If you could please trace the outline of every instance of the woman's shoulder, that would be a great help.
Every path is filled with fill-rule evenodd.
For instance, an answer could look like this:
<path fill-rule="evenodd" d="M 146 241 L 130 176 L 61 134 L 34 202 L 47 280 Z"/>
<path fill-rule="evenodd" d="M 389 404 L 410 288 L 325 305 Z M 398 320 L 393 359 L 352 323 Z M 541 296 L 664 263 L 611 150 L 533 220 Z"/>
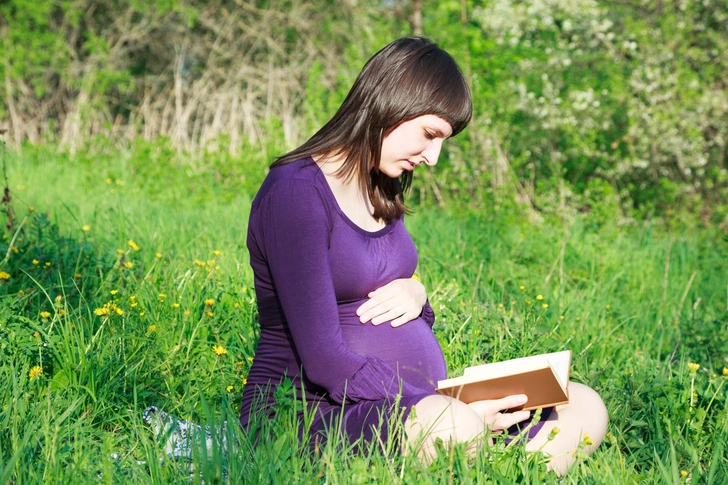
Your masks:
<path fill-rule="evenodd" d="M 321 200 L 322 206 L 326 206 L 325 201 L 325 191 L 323 191 L 322 183 L 326 183 L 325 178 L 313 159 L 310 157 L 280 165 L 273 166 L 268 173 L 253 202 L 251 209 L 252 213 L 256 212 L 260 206 L 265 202 L 277 205 L 281 204 L 285 205 L 288 201 L 295 203 L 302 202 L 301 197 L 306 195 L 305 199 Z"/>

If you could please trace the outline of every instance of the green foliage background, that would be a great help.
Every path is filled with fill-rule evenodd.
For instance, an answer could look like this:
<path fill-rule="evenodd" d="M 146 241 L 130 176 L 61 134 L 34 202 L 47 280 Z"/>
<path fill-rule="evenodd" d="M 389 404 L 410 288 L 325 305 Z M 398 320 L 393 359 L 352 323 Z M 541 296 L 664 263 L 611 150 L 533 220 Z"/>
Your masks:
<path fill-rule="evenodd" d="M 616 199 L 623 221 L 657 215 L 726 225 L 728 98 L 724 78 L 728 68 L 728 5 L 725 0 L 641 1 L 600 0 L 474 1 L 422 0 L 422 30 L 456 57 L 472 86 L 476 115 L 468 131 L 449 144 L 444 175 L 436 181 L 439 203 L 452 196 L 481 203 L 522 203 L 542 213 L 560 205 L 587 212 L 602 201 Z M 366 58 L 392 39 L 413 33 L 412 14 L 417 2 L 243 1 L 204 2 L 171 0 L 159 1 L 11 0 L 0 5 L 3 61 L 0 70 L 4 91 L 0 99 L 0 125 L 10 130 L 9 140 L 18 146 L 27 141 L 59 140 L 72 153 L 97 147 L 100 136 L 117 147 L 134 150 L 136 140 L 168 137 L 172 149 L 198 155 L 209 149 L 237 155 L 263 150 L 266 160 L 305 139 L 334 112 Z"/>

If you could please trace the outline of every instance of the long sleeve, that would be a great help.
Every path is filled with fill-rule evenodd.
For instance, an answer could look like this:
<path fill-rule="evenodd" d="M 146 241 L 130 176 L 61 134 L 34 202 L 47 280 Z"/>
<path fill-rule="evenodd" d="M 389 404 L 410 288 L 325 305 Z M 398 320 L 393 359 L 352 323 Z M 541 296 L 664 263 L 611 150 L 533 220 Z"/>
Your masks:
<path fill-rule="evenodd" d="M 428 324 L 431 329 L 435 322 L 436 317 L 434 311 L 431 306 L 428 298 L 426 301 L 424 306 L 420 315 L 423 320 Z"/>
<path fill-rule="evenodd" d="M 280 182 L 268 192 L 251 218 L 251 223 L 256 229 L 253 242 L 264 256 L 270 271 L 273 286 L 278 298 L 306 377 L 312 382 L 324 388 L 332 399 L 338 403 L 381 399 L 394 396 L 400 392 L 405 396 L 426 392 L 401 380 L 393 369 L 376 357 L 364 357 L 352 351 L 343 339 L 328 252 L 331 221 L 324 198 L 317 188 L 308 181 L 294 178 Z"/>

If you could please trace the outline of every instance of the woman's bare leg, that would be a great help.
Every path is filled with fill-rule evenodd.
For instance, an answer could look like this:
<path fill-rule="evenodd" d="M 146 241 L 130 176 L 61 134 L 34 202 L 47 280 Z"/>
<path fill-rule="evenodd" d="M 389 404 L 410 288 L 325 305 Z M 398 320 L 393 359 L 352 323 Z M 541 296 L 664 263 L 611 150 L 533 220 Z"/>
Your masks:
<path fill-rule="evenodd" d="M 432 459 L 436 454 L 436 447 L 439 439 L 447 446 L 456 443 L 472 443 L 474 447 L 480 445 L 484 438 L 486 429 L 483 420 L 466 404 L 456 399 L 440 395 L 432 395 L 421 400 L 414 406 L 405 423 L 405 433 L 408 447 L 419 456 L 426 460 Z"/>
<path fill-rule="evenodd" d="M 597 393 L 587 386 L 573 382 L 569 383 L 570 404 L 556 407 L 537 434 L 525 445 L 528 451 L 541 451 L 552 457 L 547 467 L 560 475 L 564 474 L 575 460 L 575 453 L 580 451 L 588 455 L 595 450 L 604 438 L 607 424 L 607 414 L 605 406 Z M 484 422 L 473 409 L 461 401 L 444 396 L 434 395 L 425 398 L 416 404 L 405 423 L 405 430 L 408 446 L 419 456 L 427 460 L 435 456 L 438 439 L 446 444 L 467 442 L 476 447 L 483 444 L 486 430 Z M 547 439 L 555 427 L 559 427 L 559 433 L 551 440 Z M 585 443 L 585 436 L 588 436 L 590 444 Z"/>
<path fill-rule="evenodd" d="M 570 381 L 569 388 L 570 404 L 556 407 L 537 434 L 526 444 L 526 449 L 530 451 L 536 451 L 540 450 L 551 457 L 548 467 L 560 475 L 564 474 L 576 459 L 575 452 L 590 454 L 599 446 L 605 436 L 608 418 L 606 409 L 603 402 L 597 393 L 587 386 Z M 548 438 L 554 428 L 558 428 L 559 432 L 550 441 Z"/>

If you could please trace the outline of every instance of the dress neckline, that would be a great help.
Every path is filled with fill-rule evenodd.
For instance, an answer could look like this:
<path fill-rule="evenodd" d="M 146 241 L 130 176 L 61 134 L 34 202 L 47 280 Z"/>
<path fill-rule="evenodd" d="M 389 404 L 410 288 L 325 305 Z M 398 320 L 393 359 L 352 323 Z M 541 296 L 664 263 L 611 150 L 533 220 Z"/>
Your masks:
<path fill-rule="evenodd" d="M 316 176 L 319 180 L 319 183 L 324 186 L 323 192 L 330 201 L 341 219 L 350 227 L 357 232 L 365 236 L 374 238 L 383 236 L 389 233 L 394 227 L 397 221 L 396 219 L 387 224 L 382 228 L 376 231 L 369 231 L 361 227 L 351 220 L 341 208 L 326 178 L 326 176 L 319 166 L 310 155 L 307 160 L 315 167 L 316 172 Z"/>

